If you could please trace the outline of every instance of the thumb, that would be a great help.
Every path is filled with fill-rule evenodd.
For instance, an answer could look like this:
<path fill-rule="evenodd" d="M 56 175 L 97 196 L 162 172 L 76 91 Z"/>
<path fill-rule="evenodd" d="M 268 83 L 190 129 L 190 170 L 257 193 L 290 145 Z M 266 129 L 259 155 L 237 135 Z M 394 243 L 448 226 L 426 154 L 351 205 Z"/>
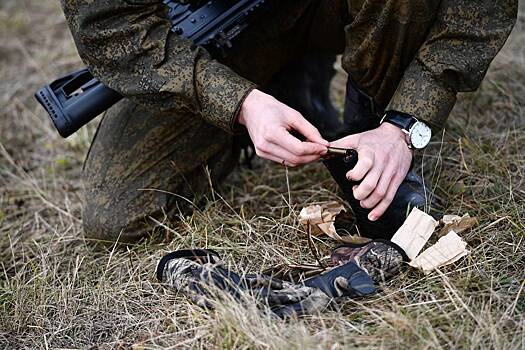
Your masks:
<path fill-rule="evenodd" d="M 307 140 L 311 142 L 320 144 L 328 147 L 330 143 L 322 137 L 320 133 L 317 128 L 316 128 L 309 122 L 303 117 L 299 115 L 298 117 L 293 119 L 290 124 L 292 128 L 302 134 Z"/>
<path fill-rule="evenodd" d="M 330 142 L 330 146 L 333 147 L 343 148 L 350 149 L 357 149 L 359 145 L 359 142 L 360 134 L 353 134 L 337 140 Z"/>

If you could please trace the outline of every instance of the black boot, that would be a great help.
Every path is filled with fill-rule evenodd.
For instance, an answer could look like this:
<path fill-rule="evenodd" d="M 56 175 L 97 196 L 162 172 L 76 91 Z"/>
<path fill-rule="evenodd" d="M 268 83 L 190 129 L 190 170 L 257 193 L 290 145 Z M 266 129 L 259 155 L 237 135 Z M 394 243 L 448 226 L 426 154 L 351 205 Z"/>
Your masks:
<path fill-rule="evenodd" d="M 397 192 L 395 197 L 387 211 L 375 223 L 367 219 L 371 210 L 362 208 L 358 200 L 354 199 L 352 188 L 356 183 L 349 181 L 346 177 L 346 173 L 354 167 L 357 160 L 350 157 L 334 157 L 323 162 L 343 192 L 355 215 L 356 223 L 361 235 L 368 237 L 390 239 L 401 225 L 414 206 L 428 212 L 432 198 L 431 194 L 425 186 L 421 177 L 412 169 L 409 172 Z M 344 128 L 337 137 L 341 137 L 370 130 L 378 127 L 383 110 L 374 104 L 373 100 L 358 89 L 356 85 L 349 79 L 347 86 L 344 115 Z"/>

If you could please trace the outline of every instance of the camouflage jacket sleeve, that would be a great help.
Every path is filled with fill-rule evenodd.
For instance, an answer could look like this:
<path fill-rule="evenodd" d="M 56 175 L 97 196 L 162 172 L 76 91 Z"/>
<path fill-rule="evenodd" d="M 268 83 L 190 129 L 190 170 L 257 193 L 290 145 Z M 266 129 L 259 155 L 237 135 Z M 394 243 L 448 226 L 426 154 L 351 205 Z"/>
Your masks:
<path fill-rule="evenodd" d="M 245 96 L 254 88 L 254 84 L 238 75 L 227 67 L 212 59 L 206 50 L 193 46 L 189 40 L 177 36 L 170 31 L 170 25 L 166 15 L 167 8 L 159 0 L 62 0 L 62 6 L 81 57 L 93 73 L 104 83 L 124 96 L 133 99 L 138 103 L 162 110 L 169 110 L 175 108 L 194 111 L 211 123 L 228 131 L 233 130 L 238 110 Z"/>
<path fill-rule="evenodd" d="M 473 91 L 478 88 L 492 60 L 504 44 L 514 25 L 517 15 L 517 0 L 442 0 L 435 22 L 425 41 L 419 50 L 415 58 L 407 68 L 393 96 L 387 109 L 402 111 L 414 115 L 427 122 L 435 128 L 441 128 L 455 103 L 457 92 Z"/>

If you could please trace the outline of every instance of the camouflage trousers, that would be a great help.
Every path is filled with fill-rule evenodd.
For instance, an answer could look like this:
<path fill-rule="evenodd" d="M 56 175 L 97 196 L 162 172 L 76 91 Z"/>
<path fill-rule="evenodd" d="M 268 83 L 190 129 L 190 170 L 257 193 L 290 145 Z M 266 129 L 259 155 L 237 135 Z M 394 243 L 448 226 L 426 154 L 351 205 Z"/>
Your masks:
<path fill-rule="evenodd" d="M 233 136 L 205 122 L 202 118 L 187 110 L 160 112 L 123 100 L 105 115 L 97 131 L 84 166 L 84 191 L 83 224 L 86 237 L 106 241 L 134 242 L 147 236 L 158 221 L 165 217 L 174 218 L 181 212 L 185 212 L 209 190 L 210 179 L 215 184 L 220 183 L 236 166 L 240 151 Z M 333 57 L 344 50 L 339 44 L 329 45 L 325 43 L 302 45 L 294 42 L 288 46 L 286 41 L 298 39 L 289 35 L 280 36 L 269 30 L 268 53 L 261 49 L 261 33 L 257 33 L 256 48 L 250 48 L 249 31 L 240 40 L 239 47 L 234 47 L 240 53 L 226 63 L 245 77 L 263 86 L 270 86 L 267 91 L 299 110 L 317 126 L 328 131 L 336 126 L 332 120 L 322 120 L 323 113 L 333 116 L 334 112 L 326 101 L 322 103 L 326 107 L 316 113 L 315 108 L 306 111 L 300 107 L 301 98 L 310 94 L 299 85 L 309 82 L 307 68 L 318 64 L 322 68 L 314 74 L 322 75 L 321 86 L 312 86 L 309 90 L 324 89 L 317 95 L 328 96 L 328 83 L 333 75 Z M 404 70 L 420 46 L 425 33 L 433 23 L 435 8 L 428 7 L 428 13 L 419 13 L 417 19 L 418 35 L 408 35 L 403 31 L 378 33 L 378 28 L 390 28 L 378 26 L 374 19 L 389 17 L 399 20 L 398 13 L 410 13 L 408 7 L 417 6 L 418 1 L 399 1 L 379 2 L 368 9 L 367 20 L 360 20 L 358 26 L 350 26 L 327 29 L 328 20 L 319 20 L 320 14 L 303 15 L 304 20 L 297 21 L 297 33 L 311 32 L 317 23 L 311 23 L 312 18 L 317 18 L 323 33 L 342 32 L 348 37 L 363 40 L 362 50 L 368 40 L 387 34 L 391 40 L 398 41 L 396 48 L 402 48 L 405 60 L 392 62 L 384 73 L 383 85 L 390 85 L 390 91 L 394 91 Z M 368 116 L 375 122 L 356 120 L 351 108 L 345 108 L 347 124 L 376 125 L 381 116 L 372 113 Z M 292 62 L 311 52 L 321 55 L 299 65 Z M 330 1 L 310 0 L 329 5 L 335 2 L 345 2 L 341 0 Z M 267 66 L 272 68 L 266 78 L 261 71 Z M 280 67 L 279 78 L 271 82 L 271 77 L 276 75 L 276 68 Z M 365 76 L 353 67 L 352 76 Z M 349 8 L 350 15 L 359 13 L 359 8 Z M 383 62 L 383 58 L 371 57 L 370 62 Z M 371 69 L 370 64 L 363 62 L 363 72 Z M 247 54 L 251 49 L 258 53 L 255 58 Z M 305 72 L 303 76 L 297 70 L 305 66 Z M 243 67 L 244 62 L 248 62 L 254 67 Z M 374 55 L 382 55 L 381 51 L 374 50 Z M 292 1 L 281 6 L 294 6 Z M 360 6 L 357 1 L 347 6 Z M 288 92 L 298 91 L 295 97 Z M 291 84 L 283 89 L 281 84 Z M 289 91 L 280 96 L 279 91 Z M 358 86 L 363 83 L 357 78 Z M 289 69 L 281 70 L 288 65 Z M 312 106 L 320 105 L 314 102 Z"/>
<path fill-rule="evenodd" d="M 174 218 L 181 213 L 188 213 L 210 190 L 210 184 L 217 185 L 237 166 L 242 146 L 250 143 L 247 135 L 232 135 L 210 124 L 190 112 L 157 112 L 123 99 L 103 117 L 90 148 L 83 170 L 84 190 L 83 223 L 86 238 L 104 241 L 134 242 L 146 237 L 155 225 L 165 217 Z M 311 122 L 326 133 L 325 137 L 333 137 L 338 125 L 339 113 L 330 102 L 329 85 L 334 73 L 335 55 L 311 55 L 296 60 L 267 84 L 265 91 L 308 116 Z M 297 67 L 303 67 L 307 64 L 318 68 L 298 77 Z M 298 92 L 289 95 L 289 90 Z"/>

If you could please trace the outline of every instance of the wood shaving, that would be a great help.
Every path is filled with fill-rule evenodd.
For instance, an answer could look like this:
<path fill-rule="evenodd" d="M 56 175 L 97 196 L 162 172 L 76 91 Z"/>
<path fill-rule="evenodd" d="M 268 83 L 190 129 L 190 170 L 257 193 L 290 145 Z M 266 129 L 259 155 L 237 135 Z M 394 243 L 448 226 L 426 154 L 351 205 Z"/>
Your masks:
<path fill-rule="evenodd" d="M 428 240 L 434 231 L 438 223 L 433 217 L 414 207 L 411 212 L 401 227 L 397 231 L 391 240 L 404 250 L 408 257 L 412 260 L 417 256 Z"/>
<path fill-rule="evenodd" d="M 308 232 L 309 229 L 313 236 L 319 236 L 326 235 L 337 241 L 347 243 L 357 243 L 365 241 L 369 241 L 369 239 L 357 236 L 346 235 L 342 236 L 337 233 L 334 224 L 336 216 L 346 210 L 340 203 L 333 201 L 335 202 L 327 202 L 308 206 L 303 208 L 299 214 L 299 220 Z"/>
<path fill-rule="evenodd" d="M 468 213 L 462 216 L 454 215 L 444 215 L 440 222 L 443 226 L 440 231 L 438 235 L 440 237 L 447 235 L 449 232 L 453 231 L 459 234 L 467 231 L 473 228 L 479 224 L 477 218 L 471 217 Z"/>
<path fill-rule="evenodd" d="M 428 273 L 434 269 L 454 263 L 462 257 L 466 256 L 469 252 L 466 248 L 467 246 L 466 242 L 453 231 L 450 231 L 448 234 L 440 238 L 437 243 L 427 249 L 416 258 L 410 262 L 410 265 L 414 267 L 422 270 L 426 273 Z"/>

